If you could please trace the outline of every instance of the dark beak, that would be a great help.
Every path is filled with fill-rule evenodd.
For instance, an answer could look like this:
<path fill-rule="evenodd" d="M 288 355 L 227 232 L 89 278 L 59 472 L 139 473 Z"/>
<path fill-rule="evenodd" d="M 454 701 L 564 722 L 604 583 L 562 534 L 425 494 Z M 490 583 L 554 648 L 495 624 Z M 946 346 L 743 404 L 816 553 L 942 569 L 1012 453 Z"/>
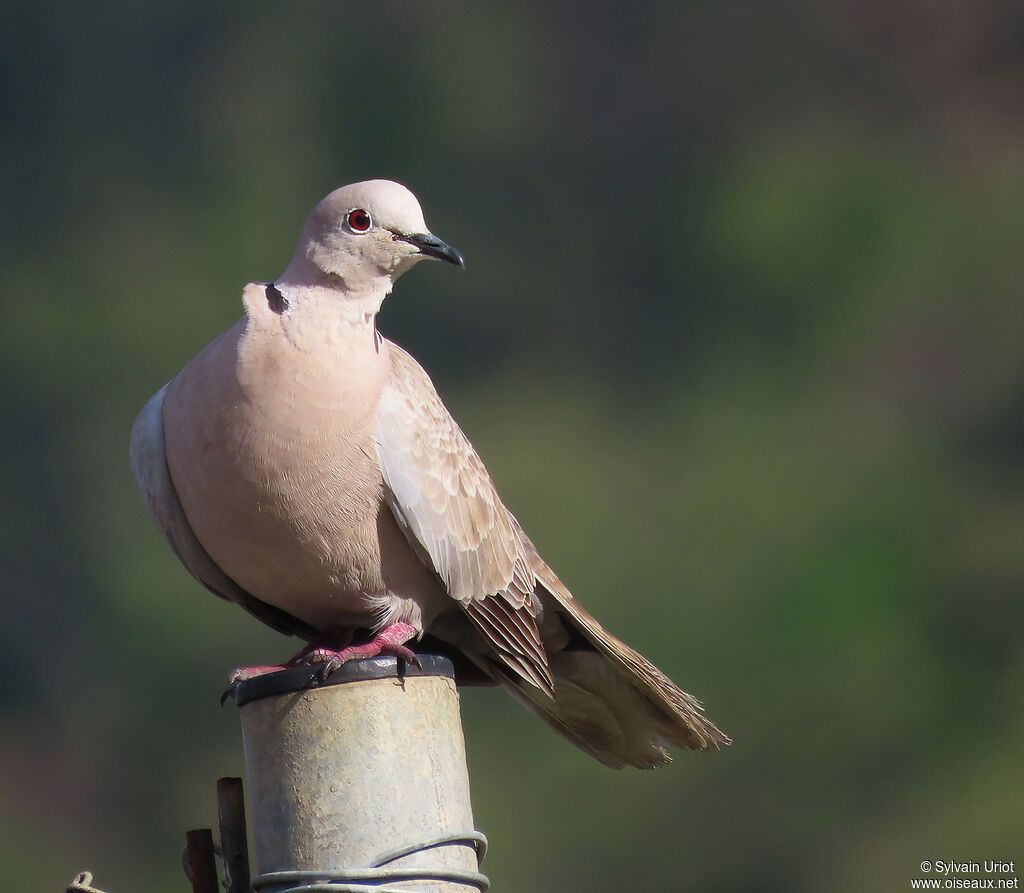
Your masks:
<path fill-rule="evenodd" d="M 417 247 L 420 253 L 428 257 L 448 262 L 460 267 L 465 267 L 465 262 L 460 252 L 439 238 L 429 233 L 403 235 L 398 237 Z"/>

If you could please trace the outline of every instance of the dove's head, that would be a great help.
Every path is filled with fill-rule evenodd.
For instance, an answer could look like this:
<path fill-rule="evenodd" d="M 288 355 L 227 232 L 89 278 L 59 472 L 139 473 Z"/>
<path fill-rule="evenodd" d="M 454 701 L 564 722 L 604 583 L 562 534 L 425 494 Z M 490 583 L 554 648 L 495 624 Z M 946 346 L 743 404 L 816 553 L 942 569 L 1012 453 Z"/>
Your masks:
<path fill-rule="evenodd" d="M 383 291 L 382 298 L 396 278 L 423 258 L 434 258 L 464 267 L 462 254 L 428 231 L 419 203 L 412 192 L 400 184 L 387 180 L 371 180 L 345 186 L 332 192 L 319 203 L 308 219 L 288 270 L 282 279 L 306 284 L 332 286 L 355 295 Z"/>

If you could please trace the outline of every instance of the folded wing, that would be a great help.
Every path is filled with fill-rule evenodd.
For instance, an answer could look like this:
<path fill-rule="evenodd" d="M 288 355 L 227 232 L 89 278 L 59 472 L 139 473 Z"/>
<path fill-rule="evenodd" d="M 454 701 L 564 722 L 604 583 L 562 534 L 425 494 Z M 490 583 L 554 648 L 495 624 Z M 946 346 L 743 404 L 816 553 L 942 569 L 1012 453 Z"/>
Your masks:
<path fill-rule="evenodd" d="M 537 583 L 520 532 L 502 502 L 480 458 L 441 401 L 426 373 L 410 355 L 389 341 L 393 368 L 378 405 L 377 448 L 391 509 L 414 549 L 442 580 L 452 598 L 458 601 L 472 622 L 505 665 L 550 697 L 554 697 L 554 684 L 536 621 L 539 605 L 535 592 Z"/>

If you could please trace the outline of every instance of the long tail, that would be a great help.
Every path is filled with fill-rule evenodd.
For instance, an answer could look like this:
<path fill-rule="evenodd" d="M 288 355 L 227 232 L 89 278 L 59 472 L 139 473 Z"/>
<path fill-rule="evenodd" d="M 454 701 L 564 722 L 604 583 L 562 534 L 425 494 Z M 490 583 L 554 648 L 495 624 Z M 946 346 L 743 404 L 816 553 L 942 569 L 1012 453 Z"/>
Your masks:
<path fill-rule="evenodd" d="M 513 674 L 500 674 L 500 680 L 514 696 L 565 737 L 603 763 L 616 769 L 627 765 L 651 769 L 672 760 L 666 748 L 674 746 L 700 751 L 729 745 L 732 740 L 704 716 L 701 702 L 681 689 L 647 659 L 610 633 L 577 601 L 523 535 L 532 554 L 531 563 L 540 584 L 537 591 L 545 611 L 541 631 L 555 685 L 555 700 Z"/>
<path fill-rule="evenodd" d="M 512 678 L 504 680 L 514 695 L 562 735 L 603 763 L 616 769 L 627 765 L 650 769 L 671 761 L 667 748 L 673 746 L 696 750 L 717 749 L 730 744 L 732 740 L 703 715 L 701 702 L 681 689 L 647 659 L 608 632 L 570 595 L 554 592 L 545 585 L 571 634 L 569 644 L 561 650 L 549 650 L 549 662 L 555 682 L 556 697 L 553 701 L 536 688 Z"/>

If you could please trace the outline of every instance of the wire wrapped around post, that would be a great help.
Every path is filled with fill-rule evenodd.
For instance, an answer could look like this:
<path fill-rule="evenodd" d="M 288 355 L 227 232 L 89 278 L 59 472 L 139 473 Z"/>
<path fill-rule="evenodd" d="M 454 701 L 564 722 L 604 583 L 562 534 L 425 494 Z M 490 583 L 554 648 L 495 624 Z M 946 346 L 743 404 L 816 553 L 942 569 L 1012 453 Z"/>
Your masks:
<path fill-rule="evenodd" d="M 440 656 L 421 655 L 419 668 L 390 657 L 351 661 L 321 682 L 316 668 L 293 668 L 238 683 L 233 692 L 240 709 L 251 820 L 253 893 L 372 891 L 376 893 L 424 891 L 431 893 L 477 893 L 488 888 L 488 879 L 478 870 L 487 841 L 474 827 L 458 696 L 451 662 Z"/>

